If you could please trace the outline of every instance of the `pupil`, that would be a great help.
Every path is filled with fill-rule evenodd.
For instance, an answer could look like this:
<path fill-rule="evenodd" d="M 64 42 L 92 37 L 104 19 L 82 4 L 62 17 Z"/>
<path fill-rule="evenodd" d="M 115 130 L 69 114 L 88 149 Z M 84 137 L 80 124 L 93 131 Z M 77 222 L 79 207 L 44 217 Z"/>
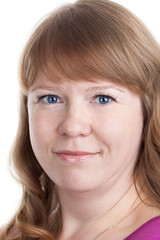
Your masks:
<path fill-rule="evenodd" d="M 57 97 L 53 96 L 48 96 L 48 99 L 47 99 L 49 103 L 55 103 L 57 101 Z"/>
<path fill-rule="evenodd" d="M 109 98 L 107 97 L 100 97 L 99 102 L 100 100 L 100 103 L 104 104 L 109 102 Z"/>

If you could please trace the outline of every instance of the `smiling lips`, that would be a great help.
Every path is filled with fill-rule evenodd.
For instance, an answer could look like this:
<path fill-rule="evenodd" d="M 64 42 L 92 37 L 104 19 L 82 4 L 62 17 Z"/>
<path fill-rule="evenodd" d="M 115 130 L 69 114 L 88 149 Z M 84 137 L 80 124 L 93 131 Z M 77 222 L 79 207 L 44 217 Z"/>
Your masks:
<path fill-rule="evenodd" d="M 56 154 L 61 161 L 71 163 L 80 163 L 88 161 L 92 159 L 97 153 L 84 152 L 80 151 L 58 151 L 60 152 L 56 152 Z"/>

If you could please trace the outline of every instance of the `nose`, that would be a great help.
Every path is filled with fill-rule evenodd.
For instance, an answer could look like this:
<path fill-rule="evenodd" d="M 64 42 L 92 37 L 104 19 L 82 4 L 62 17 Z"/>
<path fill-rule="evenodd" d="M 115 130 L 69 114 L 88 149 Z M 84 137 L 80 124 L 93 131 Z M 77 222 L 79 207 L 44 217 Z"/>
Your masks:
<path fill-rule="evenodd" d="M 66 112 L 64 115 L 63 119 L 59 125 L 59 134 L 65 136 L 71 137 L 84 136 L 88 136 L 91 132 L 91 127 L 89 114 L 86 112 L 81 108 L 76 106 L 75 108 L 72 108 L 66 111 Z"/>

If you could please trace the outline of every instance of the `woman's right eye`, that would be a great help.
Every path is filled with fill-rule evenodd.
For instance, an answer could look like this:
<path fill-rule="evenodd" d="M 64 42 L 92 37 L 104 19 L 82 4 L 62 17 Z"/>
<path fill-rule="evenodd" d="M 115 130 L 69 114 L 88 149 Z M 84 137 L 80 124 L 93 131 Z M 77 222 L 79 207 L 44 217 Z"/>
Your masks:
<path fill-rule="evenodd" d="M 55 95 L 47 95 L 39 97 L 39 100 L 45 102 L 46 103 L 53 104 L 61 102 L 59 98 L 60 97 L 58 97 Z"/>

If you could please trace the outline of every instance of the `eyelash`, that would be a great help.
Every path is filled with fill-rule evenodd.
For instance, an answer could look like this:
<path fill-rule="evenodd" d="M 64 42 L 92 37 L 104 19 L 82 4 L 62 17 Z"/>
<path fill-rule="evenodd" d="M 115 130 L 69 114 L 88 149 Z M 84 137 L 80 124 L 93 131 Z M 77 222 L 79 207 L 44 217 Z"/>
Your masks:
<path fill-rule="evenodd" d="M 99 97 L 106 98 L 107 98 L 112 101 L 112 100 L 115 101 L 117 100 L 117 97 L 112 95 L 113 94 L 107 94 L 103 92 L 102 92 L 92 97 L 93 100 L 92 101 L 93 103 L 95 99 Z M 49 94 L 43 95 L 41 95 L 36 97 L 36 99 L 39 103 L 41 101 L 45 102 L 44 99 L 44 98 L 49 97 L 55 97 L 61 101 L 61 99 L 56 95 L 52 93 Z M 105 103 L 101 103 L 102 104 L 98 103 L 101 105 L 105 105 Z M 106 103 L 107 103 L 111 102 L 109 101 L 107 102 Z M 55 102 L 58 103 L 60 102 Z M 52 104 L 54 104 L 53 102 Z"/>
<path fill-rule="evenodd" d="M 37 96 L 36 99 L 39 103 L 41 101 L 45 102 L 44 99 L 44 98 L 49 97 L 55 97 L 60 100 L 60 99 L 57 95 L 50 93 L 49 94 Z"/>
<path fill-rule="evenodd" d="M 117 101 L 117 97 L 112 95 L 113 94 L 107 94 L 103 92 L 102 92 L 98 94 L 93 97 L 94 100 L 99 97 L 106 98 L 107 98 L 112 101 L 113 99 L 113 101 Z M 99 105 L 106 105 L 103 103 L 101 104 Z M 111 101 L 107 102 L 108 103 Z"/>

